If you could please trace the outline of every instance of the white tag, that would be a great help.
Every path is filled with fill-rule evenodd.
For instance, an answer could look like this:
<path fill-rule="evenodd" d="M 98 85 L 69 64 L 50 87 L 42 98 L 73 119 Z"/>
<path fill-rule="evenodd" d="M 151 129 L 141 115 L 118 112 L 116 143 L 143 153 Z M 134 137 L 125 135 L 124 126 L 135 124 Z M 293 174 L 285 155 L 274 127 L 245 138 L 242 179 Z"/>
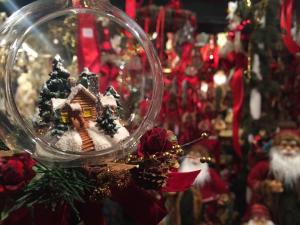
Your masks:
<path fill-rule="evenodd" d="M 82 28 L 82 34 L 84 38 L 93 38 L 94 36 L 92 28 Z"/>

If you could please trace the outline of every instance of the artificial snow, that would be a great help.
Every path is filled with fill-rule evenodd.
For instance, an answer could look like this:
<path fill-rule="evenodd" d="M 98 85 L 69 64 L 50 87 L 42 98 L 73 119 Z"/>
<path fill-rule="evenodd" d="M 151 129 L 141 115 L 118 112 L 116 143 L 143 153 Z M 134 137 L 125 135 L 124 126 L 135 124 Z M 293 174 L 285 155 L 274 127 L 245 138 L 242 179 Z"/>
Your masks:
<path fill-rule="evenodd" d="M 129 136 L 129 133 L 127 129 L 123 126 L 122 126 L 118 120 L 114 120 L 117 125 L 117 133 L 112 137 L 108 135 L 107 135 L 101 130 L 97 127 L 95 122 L 90 122 L 89 125 L 88 131 L 89 135 L 93 141 L 95 146 L 96 151 L 104 150 L 105 149 L 111 147 L 116 144 L 117 144 L 122 141 Z"/>
<path fill-rule="evenodd" d="M 118 120 L 113 121 L 117 124 L 117 133 L 112 137 L 114 138 L 111 138 L 112 143 L 116 144 L 122 141 L 130 135 L 127 129 L 123 126 L 122 126 Z"/>
<path fill-rule="evenodd" d="M 116 99 L 111 95 L 107 95 L 109 96 L 101 96 L 100 99 L 101 104 L 104 108 L 106 106 L 110 106 L 117 107 L 117 104 Z"/>
<path fill-rule="evenodd" d="M 87 95 L 95 102 L 97 101 L 96 95 L 95 97 L 88 89 L 86 89 L 83 85 L 79 84 L 77 85 L 76 86 L 71 88 L 71 92 L 67 99 L 68 100 L 70 101 L 74 99 L 79 92 L 80 91 L 82 91 Z"/>
<path fill-rule="evenodd" d="M 54 111 L 60 109 L 65 105 L 66 101 L 66 99 L 58 98 L 52 98 L 51 100 L 53 109 Z"/>
<path fill-rule="evenodd" d="M 96 122 L 92 122 L 92 121 L 89 122 L 89 126 L 87 129 L 89 136 L 92 140 L 95 147 L 95 150 L 98 151 L 104 150 L 112 147 L 116 144 L 122 141 L 129 136 L 129 133 L 127 129 L 123 126 L 121 124 L 118 120 L 113 121 L 117 124 L 117 133 L 112 137 L 106 134 L 96 126 L 97 124 Z M 82 142 L 81 138 L 79 134 L 76 130 L 71 130 L 73 131 L 69 131 L 65 132 L 63 136 L 59 138 L 59 139 L 55 145 L 55 146 L 63 151 L 83 152 L 82 151 Z"/>
<path fill-rule="evenodd" d="M 82 152 L 82 141 L 80 136 L 78 132 L 74 131 L 68 131 L 64 133 L 64 134 L 55 145 L 55 146 L 63 151 L 81 152 Z"/>
<path fill-rule="evenodd" d="M 73 112 L 74 111 L 82 111 L 81 105 L 78 103 L 71 103 L 70 106 Z"/>
<path fill-rule="evenodd" d="M 89 127 L 87 130 L 90 137 L 93 141 L 95 148 L 96 151 L 99 151 L 112 147 L 112 145 L 108 138 L 110 136 L 105 135 L 104 133 L 100 131 L 98 127 L 96 127 L 96 123 L 95 122 L 91 122 L 89 123 Z"/>

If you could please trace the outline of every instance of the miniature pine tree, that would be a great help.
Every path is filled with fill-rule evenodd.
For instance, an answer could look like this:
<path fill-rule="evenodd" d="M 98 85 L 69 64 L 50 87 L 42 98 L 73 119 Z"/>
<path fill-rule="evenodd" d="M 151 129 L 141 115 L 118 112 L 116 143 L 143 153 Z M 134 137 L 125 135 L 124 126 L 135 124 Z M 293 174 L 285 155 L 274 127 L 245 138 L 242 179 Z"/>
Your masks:
<path fill-rule="evenodd" d="M 120 107 L 121 107 L 120 98 L 120 96 L 115 89 L 111 86 L 107 88 L 104 94 L 105 96 L 109 96 L 110 95 L 114 97 L 117 103 L 117 106 Z"/>
<path fill-rule="evenodd" d="M 85 67 L 79 77 L 78 84 L 82 84 L 85 88 L 89 88 L 90 84 L 90 78 L 91 76 L 95 76 L 95 74 L 91 73 L 88 68 Z"/>
<path fill-rule="evenodd" d="M 118 115 L 120 115 L 121 114 L 123 109 L 120 102 L 120 96 L 115 89 L 111 86 L 109 86 L 106 90 L 104 94 L 104 96 L 113 96 L 115 98 L 117 105 L 117 110 L 116 110 Z"/>
<path fill-rule="evenodd" d="M 60 110 L 57 110 L 54 114 L 54 126 L 52 130 L 51 131 L 51 135 L 54 136 L 62 136 L 67 130 L 68 132 L 69 126 L 61 121 L 61 115 Z"/>
<path fill-rule="evenodd" d="M 39 113 L 40 118 L 41 116 L 42 122 L 48 123 L 51 122 L 53 115 L 51 99 L 54 98 L 67 98 L 70 93 L 70 88 L 68 83 L 68 79 L 70 75 L 68 71 L 64 68 L 62 63 L 62 59 L 57 55 L 54 59 L 52 65 L 52 71 L 49 75 L 50 77 L 46 82 L 41 90 L 38 103 L 40 112 Z"/>
<path fill-rule="evenodd" d="M 116 125 L 115 120 L 116 118 L 114 117 L 112 108 L 108 106 L 107 106 L 103 109 L 103 113 L 102 114 L 97 120 L 98 127 L 104 130 L 105 134 L 110 136 L 113 137 L 117 132 L 117 123 Z"/>

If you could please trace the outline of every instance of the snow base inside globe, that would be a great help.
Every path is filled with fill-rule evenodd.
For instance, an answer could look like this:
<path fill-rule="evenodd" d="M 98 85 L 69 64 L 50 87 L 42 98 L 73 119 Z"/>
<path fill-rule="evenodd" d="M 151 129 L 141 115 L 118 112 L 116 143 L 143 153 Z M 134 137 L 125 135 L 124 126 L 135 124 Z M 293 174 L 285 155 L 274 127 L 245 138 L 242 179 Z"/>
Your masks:
<path fill-rule="evenodd" d="M 50 77 L 43 86 L 39 98 L 39 114 L 36 119 L 37 122 L 36 127 L 42 135 L 43 132 L 50 142 L 56 142 L 54 146 L 63 151 L 80 152 L 84 152 L 101 151 L 111 147 L 115 144 L 119 143 L 129 136 L 129 132 L 120 121 L 119 112 L 122 107 L 120 101 L 120 96 L 112 86 L 108 87 L 105 93 L 100 93 L 98 86 L 99 83 L 97 75 L 90 72 L 88 68 L 84 68 L 77 81 L 70 81 L 70 74 L 64 67 L 61 58 L 57 55 L 53 61 L 53 71 L 50 73 Z M 44 154 L 41 149 L 38 154 Z"/>

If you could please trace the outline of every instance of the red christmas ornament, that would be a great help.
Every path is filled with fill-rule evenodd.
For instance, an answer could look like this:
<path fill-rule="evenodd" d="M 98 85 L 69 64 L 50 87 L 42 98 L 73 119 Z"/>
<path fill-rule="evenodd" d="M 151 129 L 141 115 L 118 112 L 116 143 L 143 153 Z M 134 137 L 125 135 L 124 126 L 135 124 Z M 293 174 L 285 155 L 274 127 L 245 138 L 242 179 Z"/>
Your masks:
<path fill-rule="evenodd" d="M 16 192 L 20 190 L 27 184 L 28 184 L 35 175 L 35 173 L 33 169 L 34 161 L 31 159 L 30 155 L 26 153 L 21 153 L 23 154 L 19 154 L 9 157 L 4 157 L 0 158 L 0 194 L 7 194 Z"/>
<path fill-rule="evenodd" d="M 153 128 L 145 133 L 140 140 L 140 143 L 138 147 L 138 154 L 146 157 L 153 154 L 165 152 L 171 150 L 173 145 L 172 141 L 170 140 L 170 136 L 166 129 L 158 128 Z"/>

